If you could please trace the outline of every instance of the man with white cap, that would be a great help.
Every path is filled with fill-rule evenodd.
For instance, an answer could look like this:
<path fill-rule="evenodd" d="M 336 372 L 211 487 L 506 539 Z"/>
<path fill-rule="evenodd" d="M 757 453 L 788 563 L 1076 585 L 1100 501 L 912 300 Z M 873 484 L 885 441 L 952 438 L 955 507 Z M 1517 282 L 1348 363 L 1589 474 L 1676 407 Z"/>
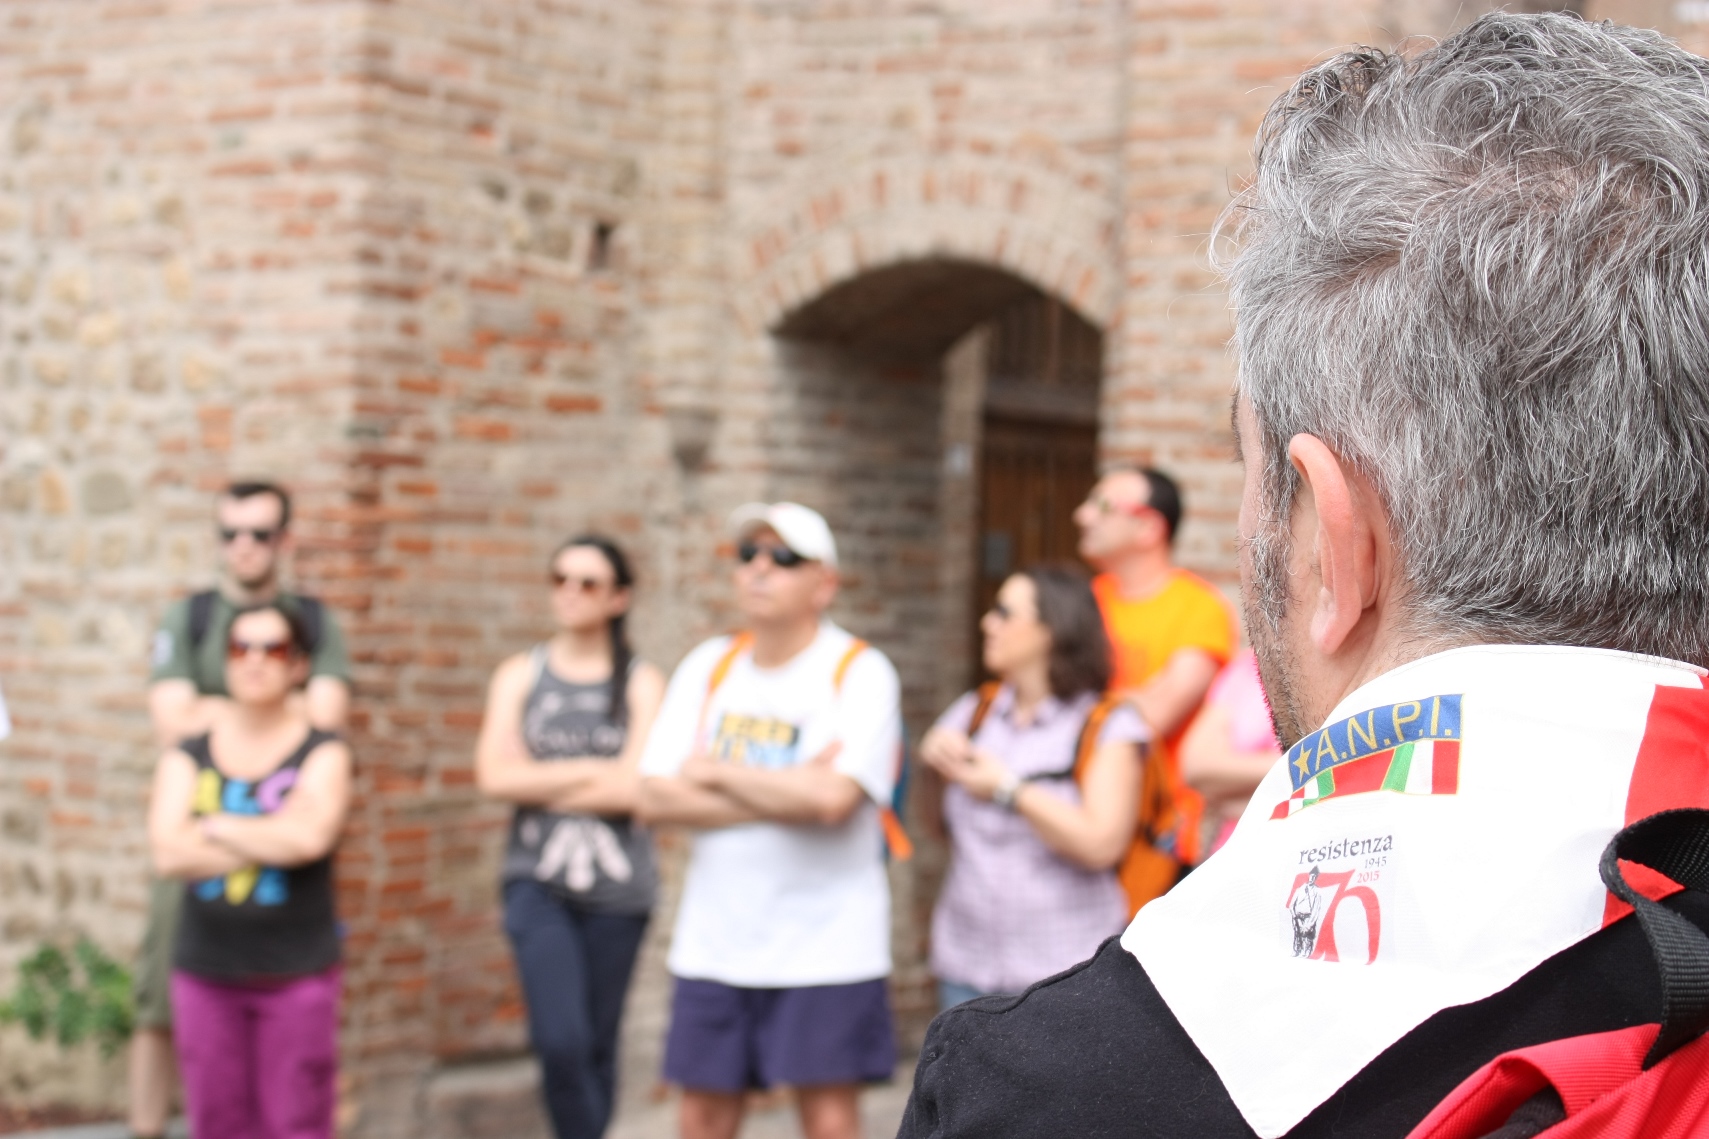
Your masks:
<path fill-rule="evenodd" d="M 673 676 L 643 756 L 642 819 L 697 828 L 668 963 L 676 983 L 663 1074 L 684 1088 L 680 1120 L 683 1139 L 728 1139 L 740 1128 L 747 1090 L 781 1084 L 794 1088 L 807 1139 L 855 1139 L 859 1134 L 859 1085 L 891 1077 L 896 1048 L 885 982 L 890 970 L 890 900 L 883 858 L 884 824 L 900 757 L 899 681 L 888 659 L 824 617 L 838 590 L 836 541 L 821 514 L 788 502 L 741 506 L 729 520 L 738 544 L 734 583 L 746 629 L 707 641 L 688 654 Z"/>

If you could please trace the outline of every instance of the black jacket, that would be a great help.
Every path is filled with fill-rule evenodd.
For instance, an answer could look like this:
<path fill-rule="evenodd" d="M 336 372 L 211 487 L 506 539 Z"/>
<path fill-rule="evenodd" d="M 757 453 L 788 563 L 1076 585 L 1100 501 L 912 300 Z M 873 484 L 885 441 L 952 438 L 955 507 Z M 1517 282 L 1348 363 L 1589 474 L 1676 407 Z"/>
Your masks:
<path fill-rule="evenodd" d="M 1093 958 L 1014 997 L 986 997 L 950 1010 L 932 1021 L 898 1139 L 1092 1139 L 1102 1137 L 1254 1137 L 1214 1072 L 1161 998 L 1140 963 L 1111 938 Z M 1498 1054 L 1545 1041 L 1660 1021 L 1661 991 L 1657 967 L 1637 922 L 1628 917 L 1552 957 L 1508 988 L 1482 1001 L 1442 1010 L 1390 1047 L 1289 1133 L 1289 1139 L 1401 1139 L 1461 1081 Z M 1709 931 L 1709 895 L 1687 892 L 1664 903 Z M 1296 1046 L 1309 1050 L 1313 1041 L 1302 1037 Z"/>

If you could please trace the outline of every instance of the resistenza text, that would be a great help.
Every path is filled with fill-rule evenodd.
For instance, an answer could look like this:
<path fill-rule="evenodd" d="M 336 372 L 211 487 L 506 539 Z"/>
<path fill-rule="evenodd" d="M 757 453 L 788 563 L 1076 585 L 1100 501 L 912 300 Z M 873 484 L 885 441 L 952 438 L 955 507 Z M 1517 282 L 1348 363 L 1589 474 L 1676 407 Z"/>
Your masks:
<path fill-rule="evenodd" d="M 1334 841 L 1318 847 L 1302 850 L 1299 859 L 1301 865 L 1309 865 L 1349 858 L 1391 852 L 1394 839 L 1392 835 L 1364 838 L 1346 838 Z"/>

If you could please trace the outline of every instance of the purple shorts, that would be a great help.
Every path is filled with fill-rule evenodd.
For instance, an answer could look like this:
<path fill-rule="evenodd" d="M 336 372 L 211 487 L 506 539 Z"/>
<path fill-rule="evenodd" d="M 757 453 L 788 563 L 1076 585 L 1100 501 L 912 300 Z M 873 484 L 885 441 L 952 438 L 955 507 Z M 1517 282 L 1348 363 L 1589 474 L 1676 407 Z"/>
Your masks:
<path fill-rule="evenodd" d="M 893 1076 L 897 1054 L 885 979 L 848 984 L 774 989 L 740 988 L 709 981 L 677 978 L 664 1060 L 664 1078 L 691 1090 L 733 1093 L 781 1084 L 795 1087 L 854 1084 L 888 1080 Z"/>

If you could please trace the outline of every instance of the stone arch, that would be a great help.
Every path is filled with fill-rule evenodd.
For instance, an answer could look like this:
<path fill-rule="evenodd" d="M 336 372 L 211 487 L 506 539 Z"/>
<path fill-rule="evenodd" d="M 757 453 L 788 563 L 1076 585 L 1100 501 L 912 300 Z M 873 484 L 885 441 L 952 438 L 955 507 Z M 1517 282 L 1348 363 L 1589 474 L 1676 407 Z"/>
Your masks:
<path fill-rule="evenodd" d="M 1119 213 L 1098 179 L 1073 177 L 1064 171 L 1002 158 L 963 154 L 941 160 L 875 161 L 835 180 L 775 197 L 747 214 L 737 227 L 739 282 L 733 305 L 743 324 L 754 331 L 775 329 L 792 313 L 834 288 L 889 265 L 927 261 L 956 261 L 987 265 L 1005 272 L 1059 298 L 1096 326 L 1108 329 L 1116 314 L 1119 283 L 1116 252 Z"/>

